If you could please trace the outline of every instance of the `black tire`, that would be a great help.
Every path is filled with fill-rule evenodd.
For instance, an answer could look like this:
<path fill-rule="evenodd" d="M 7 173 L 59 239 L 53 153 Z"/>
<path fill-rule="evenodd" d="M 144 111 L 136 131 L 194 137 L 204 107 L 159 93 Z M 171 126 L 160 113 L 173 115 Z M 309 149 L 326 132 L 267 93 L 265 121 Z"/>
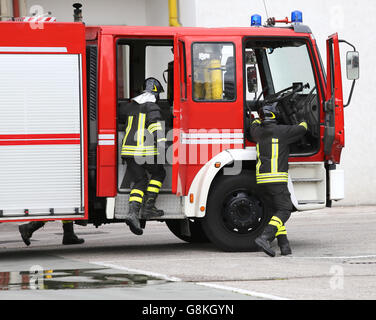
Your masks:
<path fill-rule="evenodd" d="M 207 205 L 207 211 L 202 223 L 202 227 L 206 235 L 213 244 L 218 248 L 224 251 L 234 252 L 245 251 L 256 251 L 257 247 L 254 242 L 255 238 L 259 235 L 270 218 L 270 215 L 256 196 L 256 188 L 255 173 L 252 171 L 243 171 L 238 175 L 224 175 L 217 178 L 214 182 L 209 195 Z"/>
<path fill-rule="evenodd" d="M 210 241 L 205 234 L 202 228 L 202 225 L 201 220 L 203 219 L 189 219 L 189 225 L 191 236 L 189 236 L 182 234 L 181 227 L 181 222 L 183 222 L 179 219 L 167 219 L 165 222 L 170 231 L 178 238 L 186 242 L 191 243 L 205 243 L 210 242 Z"/>

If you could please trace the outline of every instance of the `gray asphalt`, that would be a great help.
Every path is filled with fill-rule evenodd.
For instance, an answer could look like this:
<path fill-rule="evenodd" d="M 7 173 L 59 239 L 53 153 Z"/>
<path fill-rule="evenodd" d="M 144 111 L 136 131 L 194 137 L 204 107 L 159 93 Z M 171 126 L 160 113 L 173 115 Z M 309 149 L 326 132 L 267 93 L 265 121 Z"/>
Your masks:
<path fill-rule="evenodd" d="M 219 251 L 212 244 L 188 244 L 176 238 L 163 223 L 156 222 L 148 223 L 143 236 L 135 236 L 122 224 L 103 225 L 98 228 L 91 226 L 75 226 L 76 233 L 85 239 L 84 245 L 61 246 L 62 231 L 61 222 L 51 222 L 33 235 L 31 246 L 26 247 L 18 234 L 18 223 L 0 223 L 0 299 L 83 299 L 162 300 L 211 300 L 215 301 L 273 299 L 312 300 L 374 300 L 376 296 L 376 243 L 375 238 L 376 206 L 338 207 L 306 212 L 294 213 L 286 225 L 293 252 L 292 256 L 270 258 L 262 252 L 227 253 Z"/>

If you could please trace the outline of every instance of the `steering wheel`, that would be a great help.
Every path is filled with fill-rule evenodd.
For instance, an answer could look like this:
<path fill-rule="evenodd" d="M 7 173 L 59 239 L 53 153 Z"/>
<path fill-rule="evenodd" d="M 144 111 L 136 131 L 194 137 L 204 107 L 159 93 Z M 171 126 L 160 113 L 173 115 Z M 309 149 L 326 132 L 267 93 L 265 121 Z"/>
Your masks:
<path fill-rule="evenodd" d="M 310 88 L 309 83 L 303 85 L 299 83 L 298 85 L 294 85 L 290 87 L 284 89 L 276 93 L 272 94 L 265 98 L 265 103 L 270 103 L 279 102 L 283 100 L 292 96 L 298 92 L 303 90 L 303 88 Z M 288 92 L 286 92 L 290 90 L 292 91 Z"/>

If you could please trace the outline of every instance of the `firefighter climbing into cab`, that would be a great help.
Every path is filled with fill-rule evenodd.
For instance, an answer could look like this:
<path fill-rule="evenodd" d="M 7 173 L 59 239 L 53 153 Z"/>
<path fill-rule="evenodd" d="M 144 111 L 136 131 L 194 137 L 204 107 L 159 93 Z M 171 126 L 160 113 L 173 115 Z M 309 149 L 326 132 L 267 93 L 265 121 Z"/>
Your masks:
<path fill-rule="evenodd" d="M 164 92 L 162 85 L 157 79 L 150 77 L 145 80 L 143 85 L 144 91 L 128 103 L 121 103 L 119 108 L 118 121 L 125 124 L 125 134 L 121 149 L 121 157 L 127 166 L 127 170 L 131 177 L 132 183 L 129 198 L 129 206 L 125 218 L 126 223 L 134 234 L 139 235 L 143 233 L 140 222 L 140 218 L 147 219 L 160 217 L 164 215 L 163 210 L 158 210 L 155 206 L 156 200 L 166 175 L 166 172 L 163 165 L 163 157 L 157 157 L 164 153 L 166 140 L 164 132 L 164 122 L 162 118 L 160 108 L 157 104 L 161 92 Z"/>
<path fill-rule="evenodd" d="M 287 125 L 281 124 L 281 115 L 276 102 L 272 104 L 267 104 L 258 110 L 260 119 L 257 118 L 252 121 L 250 132 L 253 141 L 257 143 L 256 147 L 257 155 L 256 176 L 257 188 L 257 192 L 263 203 L 272 210 L 272 217 L 260 236 L 255 239 L 255 243 L 268 255 L 274 257 L 275 253 L 270 244 L 276 237 L 281 251 L 281 255 L 288 255 L 292 253 L 288 239 L 285 224 L 289 218 L 293 209 L 288 186 L 288 168 L 289 144 L 297 141 L 304 136 L 307 131 L 307 124 L 304 120 L 298 121 L 300 123 L 293 125 Z"/>

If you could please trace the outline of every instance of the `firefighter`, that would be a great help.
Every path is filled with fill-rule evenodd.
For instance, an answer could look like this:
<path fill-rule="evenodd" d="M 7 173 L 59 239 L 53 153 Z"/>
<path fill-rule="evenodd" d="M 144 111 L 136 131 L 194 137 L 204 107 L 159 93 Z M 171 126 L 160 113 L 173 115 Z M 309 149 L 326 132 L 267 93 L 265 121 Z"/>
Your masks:
<path fill-rule="evenodd" d="M 63 245 L 80 244 L 84 243 L 84 239 L 78 238 L 73 229 L 73 221 L 67 221 L 62 221 L 63 229 L 63 238 L 62 243 Z M 30 239 L 33 233 L 34 232 L 44 226 L 46 222 L 44 221 L 33 221 L 19 226 L 19 231 L 24 242 L 28 247 L 30 244 Z"/>
<path fill-rule="evenodd" d="M 134 234 L 141 235 L 143 231 L 140 225 L 140 218 L 148 219 L 162 216 L 165 213 L 155 207 L 156 200 L 166 175 L 163 163 L 157 163 L 165 161 L 159 161 L 158 155 L 164 153 L 166 139 L 164 133 L 161 111 L 157 103 L 161 92 L 164 92 L 162 85 L 157 79 L 150 77 L 145 80 L 143 86 L 144 90 L 143 93 L 132 99 L 129 103 L 120 106 L 118 120 L 125 124 L 125 134 L 122 145 L 121 152 L 122 159 L 126 162 L 127 168 L 131 175 L 132 183 L 129 200 L 129 208 L 124 220 Z"/>
<path fill-rule="evenodd" d="M 289 145 L 303 137 L 307 130 L 307 124 L 304 120 L 295 125 L 284 125 L 279 123 L 281 116 L 276 103 L 261 107 L 258 112 L 259 118 L 254 119 L 250 128 L 250 133 L 253 141 L 257 143 L 256 147 L 257 151 L 256 179 L 257 185 L 257 192 L 263 203 L 271 209 L 273 213 L 272 217 L 260 236 L 255 239 L 255 243 L 268 255 L 274 257 L 275 253 L 271 247 L 271 243 L 276 237 L 282 255 L 288 255 L 292 253 L 288 239 L 285 224 L 289 218 L 293 209 L 289 190 L 287 185 L 288 181 L 288 167 Z"/>

